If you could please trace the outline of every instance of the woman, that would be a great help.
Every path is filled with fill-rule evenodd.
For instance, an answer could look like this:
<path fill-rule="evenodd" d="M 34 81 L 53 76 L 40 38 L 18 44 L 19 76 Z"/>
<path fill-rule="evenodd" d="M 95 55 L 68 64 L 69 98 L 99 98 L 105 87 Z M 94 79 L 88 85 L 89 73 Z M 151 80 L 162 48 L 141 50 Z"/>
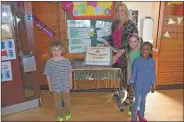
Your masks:
<path fill-rule="evenodd" d="M 123 75 L 122 84 L 124 88 L 126 88 L 127 82 L 127 64 L 126 53 L 129 49 L 128 46 L 128 42 L 127 38 L 130 34 L 135 33 L 139 34 L 136 26 L 130 19 L 130 14 L 128 9 L 126 5 L 122 3 L 121 4 L 117 4 L 115 10 L 115 21 L 112 25 L 111 30 L 112 28 L 112 33 L 108 40 L 105 43 L 104 41 L 104 46 L 108 46 L 111 45 L 114 49 L 118 50 L 117 51 L 114 55 L 112 59 L 113 67 L 116 67 L 121 68 Z"/>

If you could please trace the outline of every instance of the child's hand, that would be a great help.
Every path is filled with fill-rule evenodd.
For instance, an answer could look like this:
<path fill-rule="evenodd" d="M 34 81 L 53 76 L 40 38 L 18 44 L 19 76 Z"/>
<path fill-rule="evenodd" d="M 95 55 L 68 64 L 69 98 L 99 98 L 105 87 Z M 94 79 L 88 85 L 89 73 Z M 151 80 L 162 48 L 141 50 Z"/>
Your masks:
<path fill-rule="evenodd" d="M 103 45 L 106 47 L 110 45 L 109 44 L 106 40 L 104 43 L 103 41 Z"/>
<path fill-rule="evenodd" d="M 115 64 L 117 61 L 119 57 L 116 55 L 114 56 L 113 56 L 112 60 L 112 64 Z"/>
<path fill-rule="evenodd" d="M 49 88 L 49 91 L 52 92 L 53 92 L 52 88 Z"/>
<path fill-rule="evenodd" d="M 153 84 L 151 91 L 151 93 L 154 93 L 155 91 L 154 85 Z"/>

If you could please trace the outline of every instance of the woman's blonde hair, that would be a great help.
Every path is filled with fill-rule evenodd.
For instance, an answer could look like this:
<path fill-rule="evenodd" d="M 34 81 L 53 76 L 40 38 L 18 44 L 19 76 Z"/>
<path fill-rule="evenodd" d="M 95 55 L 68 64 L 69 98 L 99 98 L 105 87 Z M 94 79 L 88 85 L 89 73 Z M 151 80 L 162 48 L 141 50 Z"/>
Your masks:
<path fill-rule="evenodd" d="M 64 41 L 56 40 L 52 40 L 51 42 L 50 40 L 49 48 L 49 52 L 51 52 L 52 47 L 58 47 L 59 46 L 62 51 L 62 56 L 65 52 Z"/>
<path fill-rule="evenodd" d="M 130 13 L 126 5 L 127 4 L 121 3 L 117 4 L 116 3 L 115 11 L 114 16 L 115 14 L 114 19 L 117 20 L 117 16 L 116 13 L 119 6 L 121 6 L 122 7 L 124 12 L 125 12 L 127 19 L 126 17 L 127 20 L 130 19 Z"/>

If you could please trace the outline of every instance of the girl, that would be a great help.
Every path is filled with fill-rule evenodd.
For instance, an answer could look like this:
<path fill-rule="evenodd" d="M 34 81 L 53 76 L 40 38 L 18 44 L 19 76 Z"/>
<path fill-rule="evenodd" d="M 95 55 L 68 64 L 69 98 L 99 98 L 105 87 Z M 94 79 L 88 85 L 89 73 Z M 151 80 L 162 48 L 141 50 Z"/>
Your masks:
<path fill-rule="evenodd" d="M 69 60 L 62 56 L 60 55 L 64 54 L 64 49 L 62 44 L 61 41 L 56 40 L 52 40 L 54 41 L 51 41 L 49 48 L 51 52 L 53 57 L 51 58 L 46 62 L 44 74 L 45 74 L 48 82 L 49 90 L 51 92 L 53 92 L 53 98 L 54 100 L 57 117 L 59 121 L 63 121 L 63 120 L 64 112 L 66 116 L 66 120 L 68 120 L 71 118 L 70 103 L 70 91 L 72 87 L 72 67 L 69 61 Z M 61 101 L 64 101 L 64 111 L 62 110 Z"/>
<path fill-rule="evenodd" d="M 128 42 L 130 50 L 129 49 L 128 58 L 127 62 L 128 60 L 127 75 L 128 75 L 127 82 L 128 86 L 127 84 L 128 97 L 130 105 L 129 103 L 130 106 L 129 107 L 128 115 L 131 115 L 132 106 L 134 95 L 133 89 L 131 85 L 129 84 L 130 80 L 131 68 L 132 62 L 133 62 L 135 58 L 140 57 L 140 44 L 142 40 L 141 39 L 137 34 L 130 34 L 128 38 Z M 127 104 L 127 101 L 126 102 L 125 100 L 125 104 Z"/>
<path fill-rule="evenodd" d="M 132 113 L 132 121 L 137 121 L 137 115 L 138 113 L 139 120 L 142 121 L 147 121 L 144 117 L 145 107 L 146 97 L 150 90 L 151 90 L 153 94 L 154 90 L 154 86 L 156 77 L 155 66 L 155 61 L 152 57 L 152 44 L 148 42 L 144 42 L 141 46 L 141 56 L 137 58 L 133 61 L 132 67 L 132 71 L 130 81 L 131 84 L 133 85 L 135 93 L 135 102 L 133 106 Z M 138 107 L 140 107 L 140 113 L 139 111 L 137 112 Z"/>

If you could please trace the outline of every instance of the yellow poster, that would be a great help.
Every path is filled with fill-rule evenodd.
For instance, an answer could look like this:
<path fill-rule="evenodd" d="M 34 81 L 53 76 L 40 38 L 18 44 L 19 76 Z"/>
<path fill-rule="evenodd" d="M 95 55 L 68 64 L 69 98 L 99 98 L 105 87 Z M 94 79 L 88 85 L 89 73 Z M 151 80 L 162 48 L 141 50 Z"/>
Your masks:
<path fill-rule="evenodd" d="M 83 2 L 73 2 L 73 6 L 74 5 L 72 13 L 70 13 L 72 18 L 76 19 L 77 18 L 82 18 L 80 17 L 84 18 L 88 17 L 93 18 L 113 18 L 114 6 L 113 2 L 109 2 L 103 1 L 105 2 L 93 1 L 83 1 L 85 2 L 81 1 Z"/>

